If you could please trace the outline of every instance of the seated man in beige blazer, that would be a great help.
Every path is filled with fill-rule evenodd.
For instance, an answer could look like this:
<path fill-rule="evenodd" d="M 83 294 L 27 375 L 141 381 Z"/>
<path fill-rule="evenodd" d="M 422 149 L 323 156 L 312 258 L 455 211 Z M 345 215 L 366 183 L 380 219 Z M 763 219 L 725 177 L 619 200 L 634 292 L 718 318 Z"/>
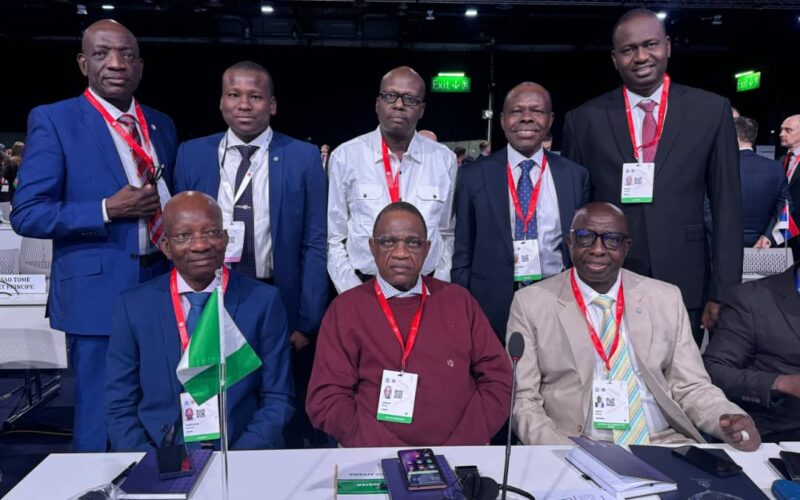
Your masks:
<path fill-rule="evenodd" d="M 626 444 L 705 442 L 699 430 L 719 438 L 739 449 L 749 451 L 757 449 L 761 441 L 752 419 L 711 383 L 694 340 L 679 290 L 675 286 L 620 269 L 631 245 L 625 215 L 616 207 L 607 203 L 589 203 L 575 214 L 567 242 L 574 267 L 549 279 L 518 291 L 511 306 L 508 335 L 518 330 L 525 337 L 526 350 L 518 365 L 518 388 L 514 413 L 515 431 L 524 444 L 571 444 L 569 436 L 588 436 L 594 439 Z"/>

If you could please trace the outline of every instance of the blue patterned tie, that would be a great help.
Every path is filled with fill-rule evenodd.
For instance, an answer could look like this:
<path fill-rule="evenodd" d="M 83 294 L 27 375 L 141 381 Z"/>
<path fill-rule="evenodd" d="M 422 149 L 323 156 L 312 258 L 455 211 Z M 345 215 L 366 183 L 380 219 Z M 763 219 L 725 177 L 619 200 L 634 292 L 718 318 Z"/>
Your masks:
<path fill-rule="evenodd" d="M 527 213 L 533 190 L 533 184 L 530 177 L 530 173 L 535 165 L 534 160 L 523 160 L 519 165 L 522 171 L 516 187 L 521 210 L 524 218 Z M 537 227 L 535 213 L 528 226 L 527 234 L 524 230 L 524 226 L 523 222 L 519 217 L 515 217 L 515 240 L 537 239 Z"/>
<path fill-rule="evenodd" d="M 232 268 L 239 273 L 256 278 L 256 267 L 254 243 L 254 219 L 252 183 L 251 181 L 234 206 L 234 221 L 244 221 L 245 230 L 241 260 L 237 263 L 233 264 Z M 259 146 L 249 146 L 241 145 L 235 147 L 241 155 L 241 161 L 237 171 L 234 193 L 238 192 L 240 186 L 251 164 L 251 158 Z"/>
<path fill-rule="evenodd" d="M 196 327 L 202 312 L 211 294 L 207 292 L 190 292 L 185 294 L 191 306 L 189 312 L 186 323 L 188 334 L 191 337 Z"/>

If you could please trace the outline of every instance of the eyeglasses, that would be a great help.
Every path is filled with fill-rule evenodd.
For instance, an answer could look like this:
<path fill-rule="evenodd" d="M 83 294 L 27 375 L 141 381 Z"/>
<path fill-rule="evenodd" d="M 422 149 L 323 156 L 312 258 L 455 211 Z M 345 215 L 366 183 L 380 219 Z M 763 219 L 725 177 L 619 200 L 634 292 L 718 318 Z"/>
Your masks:
<path fill-rule="evenodd" d="M 377 242 L 378 246 L 383 250 L 391 250 L 397 247 L 398 243 L 402 242 L 408 251 L 418 251 L 423 247 L 425 240 L 415 237 L 408 237 L 404 239 L 398 238 L 391 236 L 383 236 L 372 239 Z"/>
<path fill-rule="evenodd" d="M 571 231 L 572 237 L 576 245 L 580 247 L 590 247 L 594 245 L 598 237 L 600 237 L 605 248 L 609 250 L 618 250 L 628 239 L 628 235 L 623 233 L 615 232 L 608 232 L 600 234 L 594 231 L 587 229 L 576 229 Z"/>
<path fill-rule="evenodd" d="M 217 229 L 200 232 L 202 233 L 184 233 L 168 236 L 176 245 L 185 245 L 193 242 L 196 234 L 199 234 L 207 243 L 216 243 L 222 240 L 224 235 L 224 230 Z"/>
<path fill-rule="evenodd" d="M 398 98 L 401 98 L 404 105 L 411 107 L 415 107 L 423 103 L 424 103 L 424 99 L 410 94 L 401 94 L 393 92 L 380 91 L 379 96 L 385 103 L 390 104 L 394 104 Z"/>

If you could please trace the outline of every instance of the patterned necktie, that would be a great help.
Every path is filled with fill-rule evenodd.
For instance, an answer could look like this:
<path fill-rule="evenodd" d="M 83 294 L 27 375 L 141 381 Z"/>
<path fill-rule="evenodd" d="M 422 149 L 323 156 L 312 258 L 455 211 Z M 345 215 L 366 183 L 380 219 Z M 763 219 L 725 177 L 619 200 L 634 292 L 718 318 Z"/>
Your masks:
<path fill-rule="evenodd" d="M 784 168 L 785 166 L 785 172 L 788 180 L 790 179 L 796 166 L 794 163 L 795 157 L 794 152 L 791 150 L 786 153 Z"/>
<path fill-rule="evenodd" d="M 245 228 L 242 255 L 240 261 L 232 266 L 235 271 L 256 279 L 256 267 L 254 243 L 254 220 L 252 180 L 246 188 L 234 206 L 234 221 L 243 221 Z M 251 164 L 251 158 L 258 148 L 258 146 L 235 145 L 241 156 L 241 161 L 237 171 L 234 194 L 238 191 Z"/>
<path fill-rule="evenodd" d="M 521 210 L 524 218 L 527 213 L 533 191 L 533 183 L 530 177 L 530 172 L 536 165 L 533 160 L 523 160 L 519 165 L 522 171 L 516 187 Z M 535 213 L 528 226 L 527 234 L 524 230 L 524 225 L 522 220 L 517 215 L 515 218 L 515 240 L 537 239 L 537 225 Z"/>
<path fill-rule="evenodd" d="M 611 369 L 608 374 L 608 380 L 623 380 L 627 386 L 630 422 L 629 428 L 625 430 L 613 430 L 615 444 L 649 444 L 649 433 L 640 396 L 638 384 L 633 372 L 633 368 L 629 351 L 623 336 L 620 335 L 617 348 L 610 360 Z M 602 309 L 603 316 L 600 336 L 602 344 L 607 355 L 610 350 L 618 328 L 613 312 L 614 299 L 606 295 L 599 295 L 591 302 Z"/>
<path fill-rule="evenodd" d="M 641 138 L 642 162 L 653 162 L 656 156 L 657 144 L 656 135 L 657 124 L 653 112 L 657 103 L 651 100 L 648 99 L 640 101 L 638 105 L 645 113 L 644 119 L 642 125 Z"/>
<path fill-rule="evenodd" d="M 210 297 L 211 293 L 205 292 L 189 292 L 184 294 L 190 303 L 191 306 L 189 312 L 186 323 L 188 335 L 191 337 L 195 329 L 205 306 Z"/>
<path fill-rule="evenodd" d="M 160 205 L 153 216 L 151 216 L 147 222 L 148 234 L 151 242 L 157 246 L 163 235 L 162 213 Z M 125 127 L 133 140 L 141 147 L 142 143 L 136 124 L 135 118 L 129 114 L 124 114 L 119 117 L 117 121 Z M 144 159 L 140 158 L 135 152 L 131 152 L 141 186 L 143 186 L 150 182 L 150 178 L 148 174 L 151 166 L 146 163 Z"/>

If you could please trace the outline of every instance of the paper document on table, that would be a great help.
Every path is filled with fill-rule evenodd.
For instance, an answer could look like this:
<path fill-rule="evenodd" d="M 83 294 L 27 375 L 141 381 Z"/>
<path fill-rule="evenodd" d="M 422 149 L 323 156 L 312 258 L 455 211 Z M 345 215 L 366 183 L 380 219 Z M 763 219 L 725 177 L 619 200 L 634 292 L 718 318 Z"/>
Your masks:
<path fill-rule="evenodd" d="M 615 497 L 608 494 L 602 490 L 595 488 L 586 488 L 584 489 L 565 490 L 548 492 L 543 496 L 537 496 L 542 500 L 614 500 Z"/>
<path fill-rule="evenodd" d="M 566 455 L 566 460 L 591 479 L 605 491 L 619 498 L 629 498 L 677 490 L 677 486 L 675 483 L 622 475 L 618 474 L 587 452 L 580 448 L 575 448 Z"/>

